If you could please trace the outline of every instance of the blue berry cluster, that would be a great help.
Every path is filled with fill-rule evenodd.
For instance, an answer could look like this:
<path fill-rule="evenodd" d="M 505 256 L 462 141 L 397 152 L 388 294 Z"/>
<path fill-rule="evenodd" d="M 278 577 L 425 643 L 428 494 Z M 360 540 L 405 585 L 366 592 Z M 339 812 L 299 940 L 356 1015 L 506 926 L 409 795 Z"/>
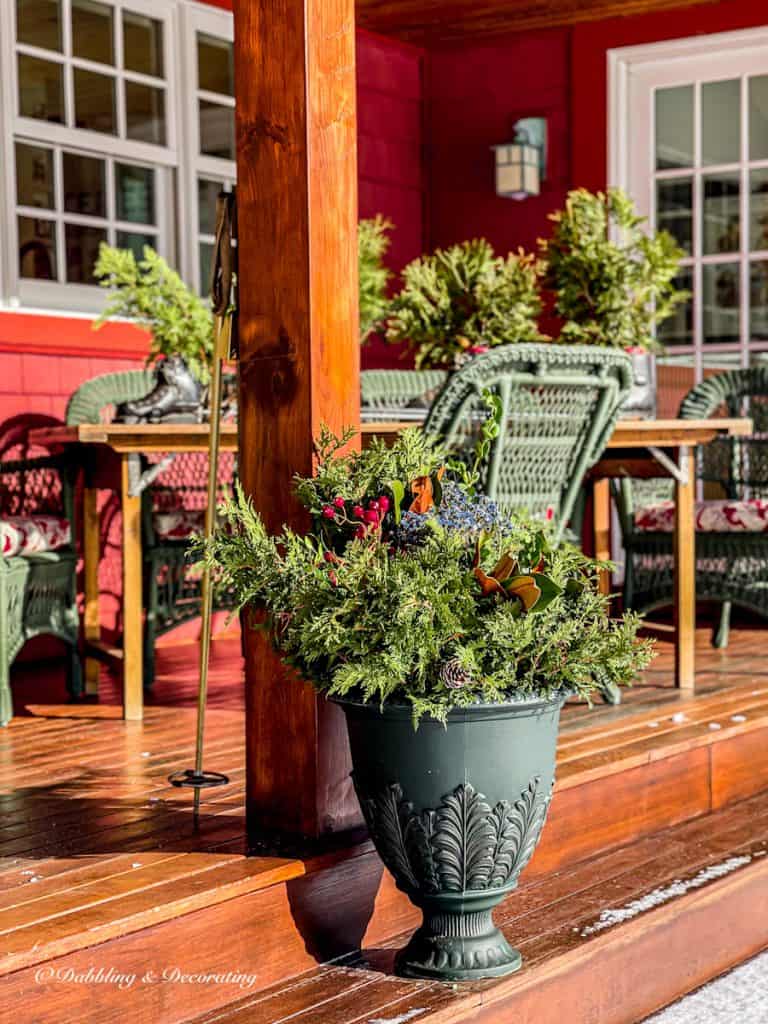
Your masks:
<path fill-rule="evenodd" d="M 439 508 L 423 513 L 405 512 L 397 531 L 396 540 L 398 544 L 405 547 L 416 545 L 423 541 L 428 521 L 432 519 L 445 529 L 471 536 L 500 527 L 509 528 L 509 520 L 499 509 L 496 503 L 484 495 L 470 496 L 455 483 L 446 483 L 443 487 L 442 498 Z"/>

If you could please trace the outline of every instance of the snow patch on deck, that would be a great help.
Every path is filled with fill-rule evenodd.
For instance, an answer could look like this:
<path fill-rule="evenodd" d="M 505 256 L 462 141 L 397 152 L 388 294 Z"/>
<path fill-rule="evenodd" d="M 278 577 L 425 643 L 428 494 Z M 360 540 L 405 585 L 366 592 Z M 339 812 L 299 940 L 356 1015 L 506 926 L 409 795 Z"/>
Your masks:
<path fill-rule="evenodd" d="M 428 1008 L 415 1008 L 403 1014 L 390 1018 L 380 1018 L 370 1019 L 366 1024 L 405 1024 L 420 1015 L 426 1012 Z"/>
<path fill-rule="evenodd" d="M 581 936 L 586 937 L 625 922 L 704 885 L 739 869 L 752 861 L 752 855 L 733 856 L 722 862 L 703 869 L 689 879 L 683 880 L 677 879 L 667 886 L 658 888 L 647 894 L 634 900 L 619 908 L 610 908 L 602 911 L 598 920 L 593 924 L 581 929 Z"/>

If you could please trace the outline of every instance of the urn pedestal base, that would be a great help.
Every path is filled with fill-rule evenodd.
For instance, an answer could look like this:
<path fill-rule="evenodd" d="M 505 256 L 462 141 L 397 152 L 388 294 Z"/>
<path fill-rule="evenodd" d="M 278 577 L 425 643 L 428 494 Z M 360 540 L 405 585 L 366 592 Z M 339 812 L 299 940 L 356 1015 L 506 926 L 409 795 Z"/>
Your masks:
<path fill-rule="evenodd" d="M 396 973 L 404 977 L 462 981 L 504 976 L 519 969 L 522 962 L 521 953 L 509 944 L 499 929 L 494 925 L 491 909 L 467 912 L 424 909 L 424 921 L 405 947 L 397 954 L 395 965 Z"/>

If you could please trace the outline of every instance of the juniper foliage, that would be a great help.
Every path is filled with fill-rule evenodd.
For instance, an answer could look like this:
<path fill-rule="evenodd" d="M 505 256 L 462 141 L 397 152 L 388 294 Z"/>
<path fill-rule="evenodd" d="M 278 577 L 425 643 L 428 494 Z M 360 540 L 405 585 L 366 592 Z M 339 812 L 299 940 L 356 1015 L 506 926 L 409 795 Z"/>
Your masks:
<path fill-rule="evenodd" d="M 690 293 L 677 288 L 674 283 L 683 253 L 669 232 L 660 231 L 649 234 L 643 229 L 645 218 L 638 216 L 632 201 L 621 189 L 613 188 L 604 193 L 579 189 L 569 192 L 564 210 L 549 215 L 555 227 L 550 238 L 539 243 L 545 267 L 544 283 L 555 295 L 555 311 L 564 321 L 560 338 L 562 342 L 654 350 L 659 347 L 654 337 L 653 326 L 669 318 Z"/>
<path fill-rule="evenodd" d="M 363 344 L 375 333 L 380 330 L 388 308 L 387 287 L 391 274 L 384 264 L 384 257 L 390 245 L 389 233 L 393 227 L 393 223 L 379 214 L 374 218 L 360 220 L 358 227 L 359 300 L 360 340 Z"/>
<path fill-rule="evenodd" d="M 259 609 L 275 646 L 285 660 L 322 693 L 411 704 L 415 721 L 426 715 L 443 721 L 451 709 L 482 701 L 499 701 L 514 695 L 549 695 L 566 690 L 587 697 L 598 685 L 627 683 L 652 657 L 648 643 L 635 640 L 639 620 L 631 614 L 616 622 L 609 619 L 607 599 L 598 592 L 598 565 L 571 547 L 552 548 L 543 527 L 518 516 L 504 520 L 485 517 L 489 530 L 466 529 L 465 504 L 457 518 L 428 516 L 416 544 L 398 545 L 385 522 L 346 542 L 341 551 L 331 550 L 320 532 L 303 535 L 287 528 L 271 537 L 249 499 L 239 490 L 222 508 L 223 525 L 203 552 L 216 577 L 236 594 L 238 605 Z M 312 506 L 340 487 L 361 501 L 368 486 L 377 495 L 404 471 L 436 464 L 440 456 L 417 431 L 409 432 L 394 450 L 373 448 L 373 454 L 342 454 L 348 437 L 335 438 L 326 430 L 319 441 L 320 481 L 298 479 L 298 495 Z M 520 579 L 535 579 L 546 597 L 529 607 L 513 596 L 485 591 L 477 580 L 490 577 L 505 562 Z M 465 670 L 466 685 L 449 685 L 442 670 L 448 661 Z"/>
<path fill-rule="evenodd" d="M 475 347 L 491 347 L 510 342 L 542 340 L 537 323 L 541 308 L 538 281 L 542 268 L 535 258 L 520 251 L 503 258 L 495 256 L 492 246 L 485 239 L 474 239 L 413 260 L 403 271 L 403 288 L 390 304 L 386 336 L 391 343 L 407 342 L 413 351 L 417 368 L 454 368 L 458 358 Z"/>
<path fill-rule="evenodd" d="M 209 378 L 209 367 L 213 349 L 213 319 L 211 311 L 204 301 L 189 288 L 175 271 L 149 246 L 143 247 L 143 258 L 137 261 L 133 251 L 111 247 L 102 243 L 93 273 L 102 286 L 112 292 L 104 311 L 95 324 L 96 328 L 112 317 L 125 317 L 150 330 L 152 335 L 149 361 L 153 362 L 164 356 L 181 355 L 194 376 L 205 384 Z"/>

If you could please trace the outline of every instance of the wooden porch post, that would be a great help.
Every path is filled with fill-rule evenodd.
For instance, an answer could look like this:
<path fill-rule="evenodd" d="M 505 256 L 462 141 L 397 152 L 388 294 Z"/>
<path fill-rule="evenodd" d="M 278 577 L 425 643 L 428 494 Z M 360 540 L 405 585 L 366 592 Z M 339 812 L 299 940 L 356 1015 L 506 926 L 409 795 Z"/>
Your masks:
<path fill-rule="evenodd" d="M 312 471 L 312 439 L 322 422 L 336 429 L 359 422 L 359 365 L 356 232 L 357 204 L 355 40 L 354 0 L 234 0 L 237 121 L 240 340 L 241 352 L 240 468 L 243 484 L 272 529 L 284 523 L 303 525 L 303 515 L 291 494 L 291 476 Z M 351 787 L 343 718 L 336 708 L 317 701 L 312 690 L 297 683 L 281 666 L 261 634 L 246 631 L 247 815 L 252 838 L 264 827 L 311 836 L 357 823 L 358 811 Z"/>

